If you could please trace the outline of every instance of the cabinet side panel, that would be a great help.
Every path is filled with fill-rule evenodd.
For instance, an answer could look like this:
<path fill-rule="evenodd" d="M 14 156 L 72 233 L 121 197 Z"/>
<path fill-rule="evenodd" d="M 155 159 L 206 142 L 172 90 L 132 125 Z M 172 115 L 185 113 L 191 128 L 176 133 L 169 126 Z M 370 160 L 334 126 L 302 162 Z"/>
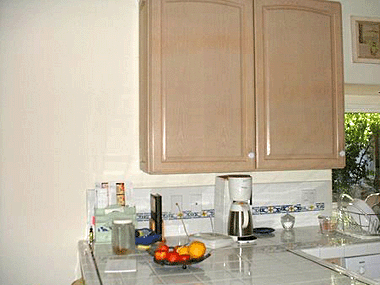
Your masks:
<path fill-rule="evenodd" d="M 148 109 L 148 8 L 148 4 L 144 1 L 140 2 L 139 23 L 139 142 L 140 168 L 145 171 L 149 170 L 148 169 L 148 142 L 149 138 L 148 125 L 148 120 L 149 116 Z"/>

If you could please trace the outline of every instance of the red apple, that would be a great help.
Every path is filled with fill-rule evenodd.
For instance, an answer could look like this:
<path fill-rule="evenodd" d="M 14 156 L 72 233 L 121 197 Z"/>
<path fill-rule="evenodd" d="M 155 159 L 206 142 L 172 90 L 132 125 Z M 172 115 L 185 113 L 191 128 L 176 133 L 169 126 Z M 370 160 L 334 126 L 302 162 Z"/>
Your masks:
<path fill-rule="evenodd" d="M 175 251 L 171 251 L 167 253 L 166 260 L 172 263 L 174 262 L 178 262 L 180 259 L 180 255 Z"/>

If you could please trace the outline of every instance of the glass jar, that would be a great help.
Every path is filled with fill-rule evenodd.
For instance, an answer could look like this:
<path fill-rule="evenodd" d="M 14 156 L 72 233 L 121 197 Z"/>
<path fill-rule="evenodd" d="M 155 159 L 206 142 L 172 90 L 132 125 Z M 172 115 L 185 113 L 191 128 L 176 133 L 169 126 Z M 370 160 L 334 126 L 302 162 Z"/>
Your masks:
<path fill-rule="evenodd" d="M 135 229 L 132 220 L 125 219 L 119 220 L 114 220 L 112 226 L 112 248 L 114 253 L 118 255 L 122 255 L 134 252 L 135 248 Z"/>
<path fill-rule="evenodd" d="M 285 230 L 289 230 L 293 228 L 295 221 L 295 217 L 291 215 L 288 212 L 287 214 L 281 217 L 281 223 L 283 227 Z"/>

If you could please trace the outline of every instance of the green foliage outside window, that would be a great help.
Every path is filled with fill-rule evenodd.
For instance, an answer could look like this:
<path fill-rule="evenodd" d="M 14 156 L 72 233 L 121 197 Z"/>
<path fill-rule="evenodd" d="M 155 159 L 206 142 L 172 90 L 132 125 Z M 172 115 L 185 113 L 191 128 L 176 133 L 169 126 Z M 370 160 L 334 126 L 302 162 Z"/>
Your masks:
<path fill-rule="evenodd" d="M 380 174 L 379 161 L 379 147 L 380 125 L 380 113 L 346 113 L 345 118 L 345 123 L 346 167 L 342 169 L 333 169 L 332 173 L 333 189 L 333 200 L 336 201 L 341 193 L 345 193 L 354 197 L 353 188 L 362 185 L 366 185 L 367 189 L 370 188 L 372 192 L 379 192 L 379 178 Z M 376 167 L 369 167 L 373 165 Z"/>

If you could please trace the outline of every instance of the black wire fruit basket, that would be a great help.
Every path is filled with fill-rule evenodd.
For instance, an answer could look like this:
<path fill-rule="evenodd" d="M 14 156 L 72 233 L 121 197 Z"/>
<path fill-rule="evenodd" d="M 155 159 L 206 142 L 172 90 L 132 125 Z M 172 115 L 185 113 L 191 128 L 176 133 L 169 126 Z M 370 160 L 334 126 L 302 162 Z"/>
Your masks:
<path fill-rule="evenodd" d="M 191 258 L 187 260 L 182 261 L 170 262 L 171 261 L 165 259 L 159 260 L 155 258 L 155 252 L 157 248 L 157 246 L 153 246 L 147 250 L 148 253 L 153 256 L 153 261 L 158 264 L 164 266 L 182 266 L 183 269 L 185 269 L 190 265 L 196 264 L 201 262 L 203 261 L 211 256 L 211 252 L 205 253 L 202 257 L 196 258 Z M 174 251 L 175 251 L 175 247 L 169 247 L 169 252 Z"/>

